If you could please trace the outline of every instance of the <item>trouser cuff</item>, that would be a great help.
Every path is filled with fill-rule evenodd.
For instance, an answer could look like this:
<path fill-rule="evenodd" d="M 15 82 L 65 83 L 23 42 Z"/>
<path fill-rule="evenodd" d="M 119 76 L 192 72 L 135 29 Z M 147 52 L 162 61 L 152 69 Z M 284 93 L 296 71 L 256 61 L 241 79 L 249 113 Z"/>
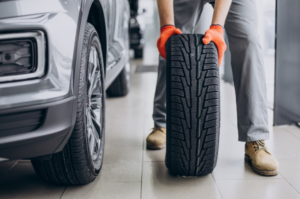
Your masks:
<path fill-rule="evenodd" d="M 245 142 L 249 142 L 261 140 L 265 140 L 269 139 L 269 128 L 267 124 L 260 124 L 244 125 L 240 125 L 242 124 L 238 125 L 239 139 L 239 141 Z"/>
<path fill-rule="evenodd" d="M 157 127 L 161 127 L 166 128 L 166 123 L 164 122 L 154 121 L 154 126 Z"/>
<path fill-rule="evenodd" d="M 269 132 L 259 132 L 257 133 L 253 133 L 250 135 L 242 136 L 244 135 L 239 135 L 239 141 L 244 142 L 249 142 L 261 140 L 268 140 L 269 138 Z"/>

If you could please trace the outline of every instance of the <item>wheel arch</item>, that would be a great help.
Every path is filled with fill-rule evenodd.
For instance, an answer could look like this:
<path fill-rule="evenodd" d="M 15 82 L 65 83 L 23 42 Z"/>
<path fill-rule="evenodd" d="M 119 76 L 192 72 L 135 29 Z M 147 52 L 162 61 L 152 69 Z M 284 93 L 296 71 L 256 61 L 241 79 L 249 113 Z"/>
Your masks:
<path fill-rule="evenodd" d="M 74 90 L 73 94 L 76 95 L 77 94 L 76 89 L 76 85 L 78 85 L 76 81 L 79 77 L 79 72 L 82 49 L 83 40 L 85 27 L 87 23 L 91 23 L 96 29 L 100 39 L 103 57 L 104 69 L 106 69 L 107 63 L 107 54 L 108 50 L 107 35 L 107 31 L 105 11 L 104 9 L 105 7 L 105 0 L 86 0 L 81 2 L 77 27 L 76 34 L 76 43 L 74 51 L 73 70 L 73 74 L 74 82 L 73 84 Z"/>
<path fill-rule="evenodd" d="M 94 0 L 92 4 L 90 9 L 88 17 L 87 22 L 92 24 L 95 28 L 99 36 L 100 41 L 102 50 L 104 67 L 104 73 L 106 73 L 107 57 L 107 44 L 106 25 L 105 16 L 103 8 L 101 4 L 98 0 Z"/>

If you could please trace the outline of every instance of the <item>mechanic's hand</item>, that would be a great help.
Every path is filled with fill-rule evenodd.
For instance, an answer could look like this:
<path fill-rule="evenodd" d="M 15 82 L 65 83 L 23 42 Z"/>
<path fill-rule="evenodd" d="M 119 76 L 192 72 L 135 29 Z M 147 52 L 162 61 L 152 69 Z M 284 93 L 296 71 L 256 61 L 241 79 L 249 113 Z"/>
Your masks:
<path fill-rule="evenodd" d="M 180 29 L 174 27 L 176 26 L 172 25 L 165 25 L 167 26 L 163 26 L 160 30 L 161 33 L 159 38 L 157 42 L 157 47 L 160 54 L 165 60 L 166 58 L 166 52 L 165 45 L 167 41 L 171 36 L 176 34 L 180 34 L 182 33 Z"/>
<path fill-rule="evenodd" d="M 210 29 L 205 32 L 205 36 L 204 36 L 203 40 L 202 40 L 205 45 L 209 43 L 211 41 L 213 41 L 217 47 L 218 52 L 219 66 L 221 66 L 221 62 L 223 57 L 223 55 L 227 47 L 224 40 L 223 31 L 223 27 L 220 25 L 214 25 L 214 24 L 210 26 Z"/>

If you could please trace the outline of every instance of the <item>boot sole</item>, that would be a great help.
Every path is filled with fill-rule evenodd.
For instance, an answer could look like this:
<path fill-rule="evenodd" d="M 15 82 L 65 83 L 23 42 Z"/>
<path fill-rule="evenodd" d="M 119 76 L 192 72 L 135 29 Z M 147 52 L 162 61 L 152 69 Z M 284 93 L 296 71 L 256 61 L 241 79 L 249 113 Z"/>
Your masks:
<path fill-rule="evenodd" d="M 253 171 L 260 175 L 265 176 L 276 176 L 278 174 L 278 170 L 269 171 L 265 170 L 260 170 L 254 167 L 252 164 L 250 157 L 246 154 L 245 155 L 245 161 L 249 164 Z"/>
<path fill-rule="evenodd" d="M 162 145 L 158 145 L 152 146 L 147 145 L 147 149 L 152 150 L 157 150 L 164 149 L 166 146 L 166 144 Z"/>

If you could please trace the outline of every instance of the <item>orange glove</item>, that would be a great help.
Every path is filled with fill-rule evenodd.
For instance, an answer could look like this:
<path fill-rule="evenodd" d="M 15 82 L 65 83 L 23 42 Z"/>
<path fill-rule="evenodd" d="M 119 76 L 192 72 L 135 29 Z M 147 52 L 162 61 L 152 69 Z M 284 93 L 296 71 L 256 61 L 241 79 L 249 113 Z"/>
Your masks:
<path fill-rule="evenodd" d="M 212 41 L 216 44 L 218 52 L 219 66 L 221 65 L 222 58 L 225 51 L 227 47 L 224 40 L 223 31 L 223 27 L 220 25 L 214 25 L 214 24 L 210 26 L 210 29 L 205 32 L 205 36 L 204 36 L 203 40 L 202 40 L 205 45 Z"/>
<path fill-rule="evenodd" d="M 174 27 L 176 26 L 172 25 L 167 25 L 162 27 L 161 27 L 160 31 L 161 33 L 159 38 L 157 42 L 157 47 L 160 54 L 165 60 L 166 58 L 166 52 L 165 45 L 168 40 L 171 36 L 176 34 L 180 34 L 182 33 L 180 29 Z"/>

